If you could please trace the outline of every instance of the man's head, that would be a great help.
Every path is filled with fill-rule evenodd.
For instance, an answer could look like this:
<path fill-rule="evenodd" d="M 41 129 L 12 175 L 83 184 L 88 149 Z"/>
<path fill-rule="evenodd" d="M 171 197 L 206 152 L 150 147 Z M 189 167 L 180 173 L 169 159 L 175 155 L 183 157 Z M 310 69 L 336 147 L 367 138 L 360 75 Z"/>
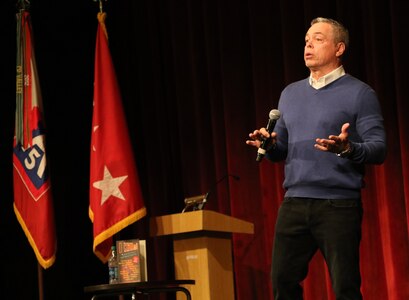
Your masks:
<path fill-rule="evenodd" d="M 347 29 L 340 23 L 332 19 L 319 17 L 312 20 L 311 25 L 305 36 L 305 41 L 304 58 L 306 65 L 313 73 L 315 72 L 323 76 L 341 65 L 341 59 L 349 44 L 349 34 Z"/>

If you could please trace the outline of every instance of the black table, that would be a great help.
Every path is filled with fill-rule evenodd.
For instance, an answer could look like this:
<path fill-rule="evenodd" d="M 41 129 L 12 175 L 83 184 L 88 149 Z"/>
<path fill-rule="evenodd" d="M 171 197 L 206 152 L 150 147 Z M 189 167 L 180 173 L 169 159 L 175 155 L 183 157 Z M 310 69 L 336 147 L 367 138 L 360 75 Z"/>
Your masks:
<path fill-rule="evenodd" d="M 180 285 L 188 285 L 195 284 L 195 280 L 168 280 L 166 281 L 158 281 L 136 282 L 125 283 L 109 284 L 104 284 L 98 285 L 88 286 L 84 288 L 84 292 L 88 294 L 92 294 L 92 300 L 102 297 L 125 295 L 132 295 L 132 299 L 136 299 L 136 295 L 148 296 L 153 293 L 170 292 L 181 292 L 185 294 L 187 300 L 191 300 L 191 295 L 188 289 Z"/>

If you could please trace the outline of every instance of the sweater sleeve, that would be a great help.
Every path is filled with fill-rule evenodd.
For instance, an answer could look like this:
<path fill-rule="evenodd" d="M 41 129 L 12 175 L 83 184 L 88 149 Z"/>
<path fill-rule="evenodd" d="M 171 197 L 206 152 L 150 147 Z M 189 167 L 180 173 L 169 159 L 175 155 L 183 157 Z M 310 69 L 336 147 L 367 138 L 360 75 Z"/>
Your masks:
<path fill-rule="evenodd" d="M 350 137 L 350 141 L 353 148 L 353 152 L 348 158 L 356 163 L 362 163 L 379 164 L 383 163 L 386 157 L 387 150 L 386 143 L 386 136 L 383 123 L 383 119 L 380 106 L 375 91 L 368 87 L 362 91 L 357 104 L 358 105 L 357 109 L 358 113 L 356 117 L 356 137 L 353 133 Z"/>

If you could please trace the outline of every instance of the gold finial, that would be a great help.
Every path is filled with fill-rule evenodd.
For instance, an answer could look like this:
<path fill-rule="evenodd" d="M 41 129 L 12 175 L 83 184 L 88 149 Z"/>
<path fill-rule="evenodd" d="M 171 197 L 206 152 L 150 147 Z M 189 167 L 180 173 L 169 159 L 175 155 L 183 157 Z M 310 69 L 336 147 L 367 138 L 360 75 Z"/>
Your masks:
<path fill-rule="evenodd" d="M 30 5 L 30 1 L 28 0 L 18 0 L 17 3 L 17 8 L 20 10 L 24 10 L 29 9 Z"/>
<path fill-rule="evenodd" d="M 108 1 L 106 0 L 94 0 L 94 2 L 98 2 L 97 1 L 99 2 L 99 7 L 100 13 L 103 13 L 103 1 Z"/>

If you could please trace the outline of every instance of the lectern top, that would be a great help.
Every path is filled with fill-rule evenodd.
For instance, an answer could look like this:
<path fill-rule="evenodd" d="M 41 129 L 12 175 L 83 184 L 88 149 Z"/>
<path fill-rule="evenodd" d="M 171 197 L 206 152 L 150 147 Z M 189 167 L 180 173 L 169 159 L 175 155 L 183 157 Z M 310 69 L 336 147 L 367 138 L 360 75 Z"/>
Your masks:
<path fill-rule="evenodd" d="M 196 211 L 188 212 L 168 215 L 152 218 L 150 222 L 150 226 L 151 236 L 171 235 L 185 233 L 204 231 L 210 231 L 230 233 L 241 233 L 254 234 L 254 224 L 249 222 L 213 211 L 207 210 L 198 210 Z"/>

